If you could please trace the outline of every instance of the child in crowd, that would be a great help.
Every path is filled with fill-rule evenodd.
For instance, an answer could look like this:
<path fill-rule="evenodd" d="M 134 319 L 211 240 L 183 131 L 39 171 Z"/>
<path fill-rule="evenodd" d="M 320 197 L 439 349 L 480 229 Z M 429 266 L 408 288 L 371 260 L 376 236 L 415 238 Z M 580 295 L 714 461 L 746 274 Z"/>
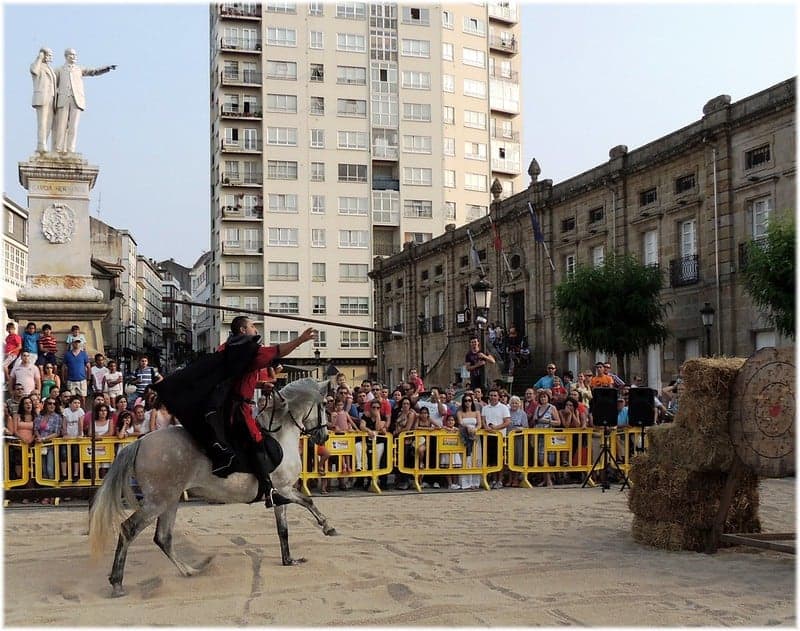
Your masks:
<path fill-rule="evenodd" d="M 16 333 L 16 323 L 10 322 L 6 326 L 7 334 L 5 339 L 4 354 L 4 370 L 6 381 L 9 381 L 10 372 L 22 351 L 22 337 Z"/>
<path fill-rule="evenodd" d="M 440 467 L 449 469 L 456 468 L 461 468 L 462 464 L 461 454 L 456 452 L 452 453 L 444 452 L 440 454 Z M 444 418 L 442 430 L 450 434 L 460 447 L 459 430 L 456 426 L 456 420 L 454 416 L 448 415 Z M 459 478 L 454 475 L 445 475 L 446 484 L 450 490 L 460 490 L 461 486 L 455 482 Z"/>

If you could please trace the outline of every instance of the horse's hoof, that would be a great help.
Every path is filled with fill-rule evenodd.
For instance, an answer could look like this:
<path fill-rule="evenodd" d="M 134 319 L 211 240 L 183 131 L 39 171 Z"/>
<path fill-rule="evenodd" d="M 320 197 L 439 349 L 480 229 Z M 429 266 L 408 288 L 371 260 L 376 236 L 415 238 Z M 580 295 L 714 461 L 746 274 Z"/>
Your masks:
<path fill-rule="evenodd" d="M 283 565 L 286 566 L 292 566 L 301 564 L 306 562 L 306 559 L 301 557 L 302 558 L 283 560 Z"/>
<path fill-rule="evenodd" d="M 334 527 L 330 527 L 324 530 L 323 529 L 323 534 L 327 536 L 336 536 L 339 534 L 338 533 Z"/>
<path fill-rule="evenodd" d="M 124 596 L 128 593 L 126 591 L 121 584 L 115 584 L 117 585 L 112 585 L 112 589 L 111 598 L 116 598 Z"/>

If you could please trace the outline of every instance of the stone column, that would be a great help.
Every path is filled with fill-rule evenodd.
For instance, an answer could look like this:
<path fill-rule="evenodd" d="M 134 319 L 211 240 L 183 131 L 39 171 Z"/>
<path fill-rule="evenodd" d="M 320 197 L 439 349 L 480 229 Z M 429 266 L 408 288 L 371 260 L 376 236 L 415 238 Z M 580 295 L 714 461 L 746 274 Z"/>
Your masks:
<path fill-rule="evenodd" d="M 89 222 L 89 193 L 95 184 L 99 169 L 91 165 L 78 154 L 57 158 L 48 153 L 19 163 L 19 181 L 28 192 L 29 224 L 29 253 L 26 285 L 17 291 L 17 301 L 7 305 L 8 313 L 24 327 L 27 321 L 34 321 L 40 329 L 44 323 L 50 323 L 59 342 L 59 354 L 65 350 L 65 338 L 73 324 L 79 325 L 87 340 L 87 353 L 104 352 L 101 321 L 109 314 L 111 307 L 103 293 L 95 287 L 92 279 Z"/>

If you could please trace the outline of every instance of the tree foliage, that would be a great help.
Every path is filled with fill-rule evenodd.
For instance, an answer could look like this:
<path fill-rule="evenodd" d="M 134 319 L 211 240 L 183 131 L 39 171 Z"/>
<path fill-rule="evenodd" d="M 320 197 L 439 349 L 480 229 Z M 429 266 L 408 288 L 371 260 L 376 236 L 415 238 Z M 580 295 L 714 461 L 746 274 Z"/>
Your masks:
<path fill-rule="evenodd" d="M 571 277 L 555 287 L 555 302 L 562 339 L 568 344 L 583 351 L 600 351 L 617 357 L 619 372 L 624 371 L 624 360 L 651 345 L 663 343 L 669 333 L 665 324 L 666 306 L 659 301 L 662 284 L 662 273 L 659 267 L 643 265 L 630 255 L 611 255 L 600 267 L 579 266 Z"/>
<path fill-rule="evenodd" d="M 747 253 L 747 262 L 743 270 L 745 288 L 757 306 L 770 312 L 769 317 L 781 334 L 795 338 L 795 277 L 794 272 L 796 227 L 793 213 L 787 212 L 783 217 L 770 221 L 765 239 L 750 242 Z"/>

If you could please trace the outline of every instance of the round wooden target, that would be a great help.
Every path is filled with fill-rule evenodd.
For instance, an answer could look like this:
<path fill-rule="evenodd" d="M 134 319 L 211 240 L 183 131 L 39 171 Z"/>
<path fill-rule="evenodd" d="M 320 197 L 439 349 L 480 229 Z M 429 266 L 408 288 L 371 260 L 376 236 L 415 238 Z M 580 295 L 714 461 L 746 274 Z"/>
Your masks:
<path fill-rule="evenodd" d="M 729 428 L 732 441 L 739 457 L 761 477 L 783 477 L 795 474 L 795 443 L 794 428 L 795 406 L 795 371 L 794 356 L 791 349 L 763 348 L 750 357 L 740 370 L 733 388 L 731 399 L 732 411 Z"/>

